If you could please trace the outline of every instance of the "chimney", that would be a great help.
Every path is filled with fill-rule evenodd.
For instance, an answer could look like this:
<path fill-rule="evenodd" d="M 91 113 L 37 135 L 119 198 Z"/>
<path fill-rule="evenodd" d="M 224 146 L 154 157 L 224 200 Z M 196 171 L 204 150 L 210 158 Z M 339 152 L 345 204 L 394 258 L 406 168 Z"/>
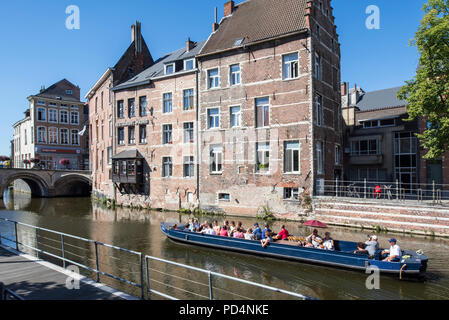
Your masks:
<path fill-rule="evenodd" d="M 135 50 L 136 54 L 142 52 L 142 42 L 141 27 L 141 23 L 137 21 L 136 22 L 136 23 L 131 26 L 131 38 L 132 42 L 135 42 Z"/>
<path fill-rule="evenodd" d="M 190 37 L 189 37 L 186 43 L 186 52 L 190 52 L 190 51 L 194 46 L 195 43 L 191 41 Z"/>
<path fill-rule="evenodd" d="M 224 4 L 224 16 L 226 17 L 232 15 L 232 14 L 234 10 L 235 4 L 233 0 L 230 1 Z"/>
<path fill-rule="evenodd" d="M 344 82 L 341 85 L 341 94 L 342 96 L 346 96 L 347 94 L 347 89 L 348 83 Z"/>
<path fill-rule="evenodd" d="M 215 19 L 213 25 L 213 32 L 216 32 L 217 31 L 219 27 L 218 22 L 217 24 L 218 18 L 217 7 L 215 7 Z"/>
<path fill-rule="evenodd" d="M 40 91 L 41 94 L 44 90 L 45 92 L 45 85 L 42 85 Z"/>

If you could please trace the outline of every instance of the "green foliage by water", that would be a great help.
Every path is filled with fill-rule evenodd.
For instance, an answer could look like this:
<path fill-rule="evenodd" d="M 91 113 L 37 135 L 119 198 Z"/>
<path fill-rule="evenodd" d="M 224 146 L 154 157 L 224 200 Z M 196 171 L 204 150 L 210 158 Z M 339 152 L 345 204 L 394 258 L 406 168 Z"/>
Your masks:
<path fill-rule="evenodd" d="M 427 128 L 422 133 L 417 135 L 423 146 L 428 151 L 425 158 L 432 159 L 442 156 L 449 146 L 449 0 L 428 0 L 423 9 L 425 14 L 415 35 L 410 44 L 417 47 L 420 57 L 420 65 L 414 78 L 407 82 L 398 94 L 398 98 L 406 100 L 408 104 L 407 108 L 410 121 L 417 119 L 422 119 L 427 122 Z"/>

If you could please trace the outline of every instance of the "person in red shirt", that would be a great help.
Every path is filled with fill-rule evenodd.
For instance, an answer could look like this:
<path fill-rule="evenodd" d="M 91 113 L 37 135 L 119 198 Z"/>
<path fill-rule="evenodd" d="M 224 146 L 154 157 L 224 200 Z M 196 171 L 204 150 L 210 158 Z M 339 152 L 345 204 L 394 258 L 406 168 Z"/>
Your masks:
<path fill-rule="evenodd" d="M 379 185 L 375 187 L 375 197 L 379 199 L 380 198 L 382 194 L 382 190 L 381 185 L 380 187 Z"/>
<path fill-rule="evenodd" d="M 288 230 L 285 227 L 285 225 L 282 225 L 281 230 L 278 234 L 276 238 L 278 239 L 276 240 L 284 240 L 288 238 L 289 236 Z"/>

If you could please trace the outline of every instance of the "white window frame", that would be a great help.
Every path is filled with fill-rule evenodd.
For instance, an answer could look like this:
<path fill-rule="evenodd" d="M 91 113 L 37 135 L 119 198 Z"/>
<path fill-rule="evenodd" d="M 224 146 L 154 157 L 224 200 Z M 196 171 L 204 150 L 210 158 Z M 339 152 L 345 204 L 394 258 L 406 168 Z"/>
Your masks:
<path fill-rule="evenodd" d="M 59 123 L 64 124 L 69 124 L 69 112 L 65 110 L 60 110 L 59 115 Z M 63 121 L 62 117 L 63 115 L 64 113 L 66 116 L 66 121 Z"/>
<path fill-rule="evenodd" d="M 317 52 L 315 52 L 314 59 L 314 75 L 316 79 L 321 81 L 322 79 L 322 59 L 321 55 Z"/>
<path fill-rule="evenodd" d="M 301 144 L 299 140 L 291 140 L 287 141 L 284 141 L 284 173 L 287 174 L 300 174 L 301 172 Z M 292 153 L 291 164 L 292 171 L 287 171 L 286 167 L 287 155 L 287 150 L 291 150 Z M 296 172 L 294 169 L 294 152 L 296 152 L 297 150 L 298 156 L 298 169 Z M 290 143 L 298 143 L 298 147 L 296 148 L 291 148 L 287 149 L 287 144 Z"/>
<path fill-rule="evenodd" d="M 49 129 L 48 127 L 48 144 L 53 145 L 58 145 L 59 143 L 59 132 L 58 128 L 54 127 L 50 127 Z M 50 131 L 51 129 L 55 129 L 56 139 L 57 140 L 53 143 L 51 142 L 51 138 Z"/>
<path fill-rule="evenodd" d="M 136 126 L 128 126 L 128 145 L 135 145 L 136 143 Z M 131 138 L 130 132 L 131 134 L 131 129 L 133 129 L 133 134 Z"/>
<path fill-rule="evenodd" d="M 47 144 L 47 128 L 45 127 L 38 127 L 37 130 L 37 143 L 40 144 Z M 39 133 L 40 133 L 40 129 L 43 129 L 43 138 L 42 140 L 40 139 L 41 137 Z"/>
<path fill-rule="evenodd" d="M 183 159 L 183 177 L 186 178 L 194 178 L 195 176 L 195 160 L 194 156 L 184 156 Z M 186 165 L 190 166 L 187 168 L 189 169 L 186 176 Z M 189 174 L 192 173 L 191 175 Z M 187 162 L 186 160 L 187 158 Z M 192 169 L 193 167 L 193 171 Z"/>
<path fill-rule="evenodd" d="M 118 145 L 125 145 L 125 127 L 118 127 L 117 130 L 117 141 Z M 119 135 L 120 130 L 123 130 L 123 140 L 120 140 L 120 133 Z"/>
<path fill-rule="evenodd" d="M 69 95 L 73 95 L 73 91 L 71 90 L 66 90 L 66 94 Z"/>
<path fill-rule="evenodd" d="M 281 71 L 283 80 L 289 80 L 298 79 L 299 77 L 299 51 L 296 51 L 288 53 L 282 55 L 282 67 L 281 65 L 282 70 Z M 286 63 L 285 61 L 284 63 L 284 58 L 287 56 L 294 55 L 292 54 L 297 54 L 297 60 L 290 61 Z M 284 66 L 289 63 L 288 73 L 289 73 L 287 77 L 284 73 Z M 293 69 L 292 66 L 295 62 L 296 64 L 296 77 L 292 77 L 293 73 Z"/>
<path fill-rule="evenodd" d="M 174 139 L 173 130 L 173 124 L 162 124 L 162 144 L 165 145 L 173 145 L 173 137 Z M 165 141 L 165 136 L 166 132 L 170 132 L 170 142 L 169 140 Z M 169 131 L 165 131 L 165 127 L 171 126 L 171 130 Z"/>
<path fill-rule="evenodd" d="M 59 114 L 57 109 L 55 109 L 51 108 L 53 109 L 48 109 L 48 122 L 51 123 L 58 123 L 59 115 Z M 56 113 L 56 120 L 52 120 L 50 115 L 52 111 L 55 111 Z"/>
<path fill-rule="evenodd" d="M 271 168 L 270 164 L 271 152 L 271 144 L 268 140 L 267 142 L 257 142 L 256 145 L 256 152 L 255 157 L 256 155 L 255 164 L 255 172 L 258 174 L 267 174 L 270 172 Z M 263 169 L 262 171 L 259 167 L 259 164 L 262 164 L 262 162 L 258 160 L 263 160 L 263 162 L 266 162 L 266 157 L 265 152 L 269 152 L 268 159 L 268 169 Z M 262 159 L 259 159 L 259 152 L 263 152 L 263 156 Z M 261 148 L 259 147 L 264 146 Z"/>
<path fill-rule="evenodd" d="M 168 178 L 173 177 L 173 169 L 174 171 L 173 162 L 173 157 L 171 156 L 163 156 L 162 159 L 162 167 L 161 174 L 162 178 Z M 165 172 L 165 164 L 169 164 L 170 166 L 170 171 L 168 175 L 167 176 L 167 172 Z M 169 161 L 165 162 L 164 159 L 169 159 Z"/>
<path fill-rule="evenodd" d="M 176 71 L 176 64 L 174 63 L 168 63 L 170 64 L 165 64 L 164 69 L 164 74 L 166 75 L 170 75 L 175 73 Z M 168 66 L 169 67 L 172 66 L 173 68 L 173 72 L 171 73 L 167 73 Z"/>
<path fill-rule="evenodd" d="M 216 68 L 207 69 L 206 72 L 207 90 L 212 90 L 220 88 L 220 68 L 218 67 L 214 67 Z M 210 75 L 209 75 L 211 71 L 215 71 L 213 70 L 217 70 L 217 75 L 213 77 L 214 79 L 214 83 L 213 81 L 214 85 L 217 81 L 215 81 L 216 77 L 218 80 L 218 84 L 215 86 L 210 86 Z"/>
<path fill-rule="evenodd" d="M 224 155 L 223 148 L 221 145 L 211 145 L 210 148 L 209 158 L 210 162 L 210 174 L 222 174 L 223 172 Z M 217 159 L 217 160 L 215 167 L 213 167 L 213 159 Z M 218 170 L 219 166 L 220 164 L 221 166 L 221 170 Z M 221 155 L 220 157 L 217 155 Z M 221 162 L 219 161 L 218 160 L 221 160 Z"/>
<path fill-rule="evenodd" d="M 76 145 L 79 146 L 80 144 L 79 134 L 79 130 L 77 129 L 71 129 L 70 131 L 71 139 L 71 143 L 72 145 Z M 74 138 L 75 136 L 75 140 L 74 142 Z"/>
<path fill-rule="evenodd" d="M 194 111 L 195 109 L 195 89 L 193 88 L 189 88 L 187 89 L 183 89 L 183 112 Z M 193 95 L 191 96 L 189 94 L 189 104 L 190 102 L 190 97 L 193 97 L 192 98 L 192 104 L 189 109 L 185 109 L 185 97 L 186 99 L 185 93 L 188 91 L 192 91 L 193 93 Z"/>
<path fill-rule="evenodd" d="M 174 107 L 173 100 L 173 92 L 166 92 L 162 94 L 162 113 L 165 114 L 169 114 L 173 113 L 173 105 Z M 165 111 L 165 95 L 171 95 L 171 99 L 166 101 L 170 101 L 170 111 Z"/>
<path fill-rule="evenodd" d="M 184 62 L 184 70 L 187 71 L 193 70 L 196 69 L 196 62 L 194 58 L 192 59 L 185 59 Z M 186 66 L 189 61 L 192 61 L 193 62 L 193 66 L 192 69 L 187 69 Z"/>
<path fill-rule="evenodd" d="M 47 122 L 47 110 L 48 109 L 39 107 L 38 109 L 37 107 L 37 118 L 36 120 L 40 122 Z M 40 111 L 43 111 L 43 116 L 44 114 L 43 120 L 41 119 L 40 121 L 39 116 Z"/>
<path fill-rule="evenodd" d="M 269 96 L 266 96 L 262 97 L 257 97 L 254 99 L 255 111 L 255 120 L 256 128 L 267 128 L 271 125 L 270 124 L 271 104 L 270 103 L 271 101 Z M 268 125 L 265 125 L 266 120 L 265 116 L 265 112 L 263 110 L 262 116 L 263 114 L 262 120 L 262 124 L 259 124 L 257 119 L 259 118 L 257 116 L 258 112 L 258 108 L 266 108 L 264 107 L 268 107 Z M 268 98 L 268 104 L 266 104 L 258 105 L 257 102 L 259 99 L 265 99 Z"/>
<path fill-rule="evenodd" d="M 231 87 L 236 86 L 238 86 L 242 84 L 242 72 L 240 63 L 235 64 L 229 65 L 229 84 Z M 238 75 L 238 79 L 239 81 L 233 84 L 232 82 L 233 78 L 233 74 L 234 75 Z M 239 67 L 239 71 L 237 72 L 233 72 L 231 68 L 235 66 L 237 66 Z M 236 77 L 237 80 L 237 76 Z"/>
<path fill-rule="evenodd" d="M 206 109 L 207 125 L 207 129 L 210 130 L 216 130 L 220 129 L 221 125 L 220 112 L 220 107 L 212 107 Z M 214 125 L 213 127 L 209 125 L 211 124 L 210 119 L 210 111 L 216 109 L 218 110 L 218 114 L 213 116 L 214 118 L 214 122 L 213 120 Z M 215 118 L 218 118 L 218 126 L 215 126 Z"/>
<path fill-rule="evenodd" d="M 286 201 L 298 201 L 299 199 L 299 188 L 287 187 L 285 188 L 283 188 L 283 200 Z M 291 192 L 291 196 L 289 197 L 287 197 L 287 192 L 288 190 L 290 194 Z"/>
<path fill-rule="evenodd" d="M 70 135 L 69 137 L 70 133 L 69 130 L 66 128 L 60 128 L 59 131 L 60 144 L 63 145 L 70 145 Z M 62 134 L 63 136 L 63 132 L 66 132 L 66 137 L 67 143 L 64 143 L 64 140 Z"/>
<path fill-rule="evenodd" d="M 183 125 L 183 140 L 184 144 L 190 144 L 194 143 L 195 137 L 195 130 L 194 132 L 195 125 L 193 121 L 189 122 L 184 122 Z M 191 130 L 192 134 L 192 140 L 186 141 L 186 134 L 187 132 Z M 187 130 L 185 126 L 188 124 L 192 124 L 192 128 L 187 128 L 189 129 Z"/>
<path fill-rule="evenodd" d="M 148 135 L 147 129 L 147 125 L 139 125 L 139 144 L 146 144 L 147 142 L 147 133 Z M 142 130 L 143 126 L 145 129 L 145 137 L 146 138 L 142 139 Z"/>
<path fill-rule="evenodd" d="M 41 100 L 39 101 L 38 99 L 37 104 L 37 105 L 44 106 L 46 106 L 46 102 Z"/>
<path fill-rule="evenodd" d="M 238 128 L 242 127 L 242 112 L 240 104 L 235 106 L 230 106 L 230 127 L 233 128 Z M 234 117 L 239 120 L 237 121 L 235 121 L 239 124 L 233 125 L 233 121 Z M 235 108 L 239 108 L 239 111 L 235 113 L 233 113 L 233 109 Z"/>

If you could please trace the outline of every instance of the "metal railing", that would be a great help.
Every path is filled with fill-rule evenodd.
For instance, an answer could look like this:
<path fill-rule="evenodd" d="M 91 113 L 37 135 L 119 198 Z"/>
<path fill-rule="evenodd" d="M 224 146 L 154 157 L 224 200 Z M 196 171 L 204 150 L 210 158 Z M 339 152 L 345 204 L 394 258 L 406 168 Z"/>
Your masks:
<path fill-rule="evenodd" d="M 142 253 L 126 249 L 96 241 L 43 228 L 38 227 L 4 218 L 0 218 L 0 222 L 6 222 L 11 224 L 14 228 L 13 239 L 6 237 L 0 233 L 0 243 L 12 247 L 1 240 L 9 241 L 13 245 L 15 250 L 20 251 L 20 247 L 30 249 L 39 259 L 39 254 L 53 258 L 62 262 L 62 266 L 65 270 L 68 264 L 76 266 L 95 274 L 96 282 L 101 283 L 100 275 L 105 276 L 123 283 L 140 289 L 142 300 L 144 297 L 143 257 Z M 102 270 L 101 266 L 107 263 L 100 261 L 99 248 L 106 248 L 125 253 L 135 256 L 138 260 L 139 272 L 140 276 L 138 280 L 128 279 Z M 20 227 L 34 230 L 34 235 L 35 241 L 34 245 L 19 240 Z M 67 258 L 70 256 L 80 258 L 85 261 L 91 261 L 91 263 L 86 262 L 74 261 L 76 258 Z M 78 245 L 68 242 L 71 240 L 81 241 L 84 245 Z M 93 251 L 95 258 L 88 258 L 89 251 Z M 56 235 L 59 239 L 51 238 L 47 234 Z M 124 273 L 132 274 L 128 268 Z M 93 246 L 92 250 L 88 250 L 89 246 Z M 75 253 L 77 249 L 84 253 L 79 252 Z M 131 264 L 131 261 L 126 261 L 127 264 Z M 23 232 L 22 237 L 27 233 Z M 120 271 L 120 267 L 115 268 Z M 113 269 L 115 267 L 108 265 Z"/>
<path fill-rule="evenodd" d="M 418 183 L 405 183 L 398 180 L 393 182 L 377 181 L 370 181 L 366 179 L 362 181 L 323 180 L 316 184 L 315 193 L 316 196 L 323 196 L 343 198 L 384 200 L 407 201 L 413 201 L 430 203 L 435 204 L 443 204 L 444 200 L 449 202 L 449 185 L 445 184 L 437 184 L 434 182 L 430 184 Z"/>
<path fill-rule="evenodd" d="M 214 300 L 222 293 L 222 299 L 232 297 L 240 299 L 252 299 L 242 295 L 248 292 L 248 287 L 253 287 L 265 290 L 272 293 L 303 300 L 312 300 L 313 298 L 297 293 L 210 271 L 163 259 L 142 254 L 142 253 L 63 233 L 19 222 L 4 218 L 0 218 L 0 227 L 2 226 L 1 222 L 9 223 L 13 230 L 10 234 L 11 238 L 5 235 L 0 228 L 0 245 L 5 245 L 20 251 L 20 247 L 28 249 L 36 253 L 39 259 L 39 254 L 61 261 L 64 268 L 69 264 L 82 268 L 93 273 L 97 282 L 101 282 L 101 275 L 131 286 L 138 289 L 142 299 L 151 299 L 152 294 L 171 300 L 177 300 L 176 293 L 182 292 L 182 299 L 197 297 L 203 300 Z M 114 259 L 114 268 L 120 270 L 129 275 L 134 275 L 138 280 L 126 279 L 122 276 L 102 270 L 103 263 L 100 259 L 99 248 L 106 248 L 132 255 L 139 259 L 137 264 L 111 256 L 107 257 Z M 84 258 L 92 263 L 81 263 L 68 256 L 83 258 L 80 253 L 73 252 L 76 248 L 85 252 L 86 248 L 69 242 L 68 240 L 76 240 L 92 246 L 93 258 L 89 258 L 86 253 Z M 154 264 L 162 263 L 166 269 L 173 267 L 178 267 L 189 271 L 187 275 L 179 276 L 183 274 L 158 270 Z M 34 236 L 34 246 L 19 239 L 27 235 L 22 228 L 34 230 L 34 232 L 28 242 L 32 242 Z M 207 280 L 204 284 L 199 280 L 190 278 L 193 271 L 207 276 Z M 134 273 L 129 267 L 125 271 L 117 266 L 124 263 L 138 267 Z M 233 292 L 239 285 L 241 286 L 241 293 Z M 156 285 L 162 285 L 163 289 L 155 290 Z M 49 238 L 48 234 L 55 235 L 59 238 Z M 222 288 L 217 285 L 221 280 Z M 206 288 L 206 293 L 202 293 L 202 289 Z M 189 285 L 181 289 L 182 285 Z M 259 295 L 254 299 L 260 299 Z M 1 241 L 6 240 L 9 244 Z M 54 252 L 59 251 L 59 255 Z"/>
<path fill-rule="evenodd" d="M 0 301 L 9 300 L 18 300 L 22 301 L 25 299 L 13 291 L 7 288 L 4 284 L 0 282 Z"/>

